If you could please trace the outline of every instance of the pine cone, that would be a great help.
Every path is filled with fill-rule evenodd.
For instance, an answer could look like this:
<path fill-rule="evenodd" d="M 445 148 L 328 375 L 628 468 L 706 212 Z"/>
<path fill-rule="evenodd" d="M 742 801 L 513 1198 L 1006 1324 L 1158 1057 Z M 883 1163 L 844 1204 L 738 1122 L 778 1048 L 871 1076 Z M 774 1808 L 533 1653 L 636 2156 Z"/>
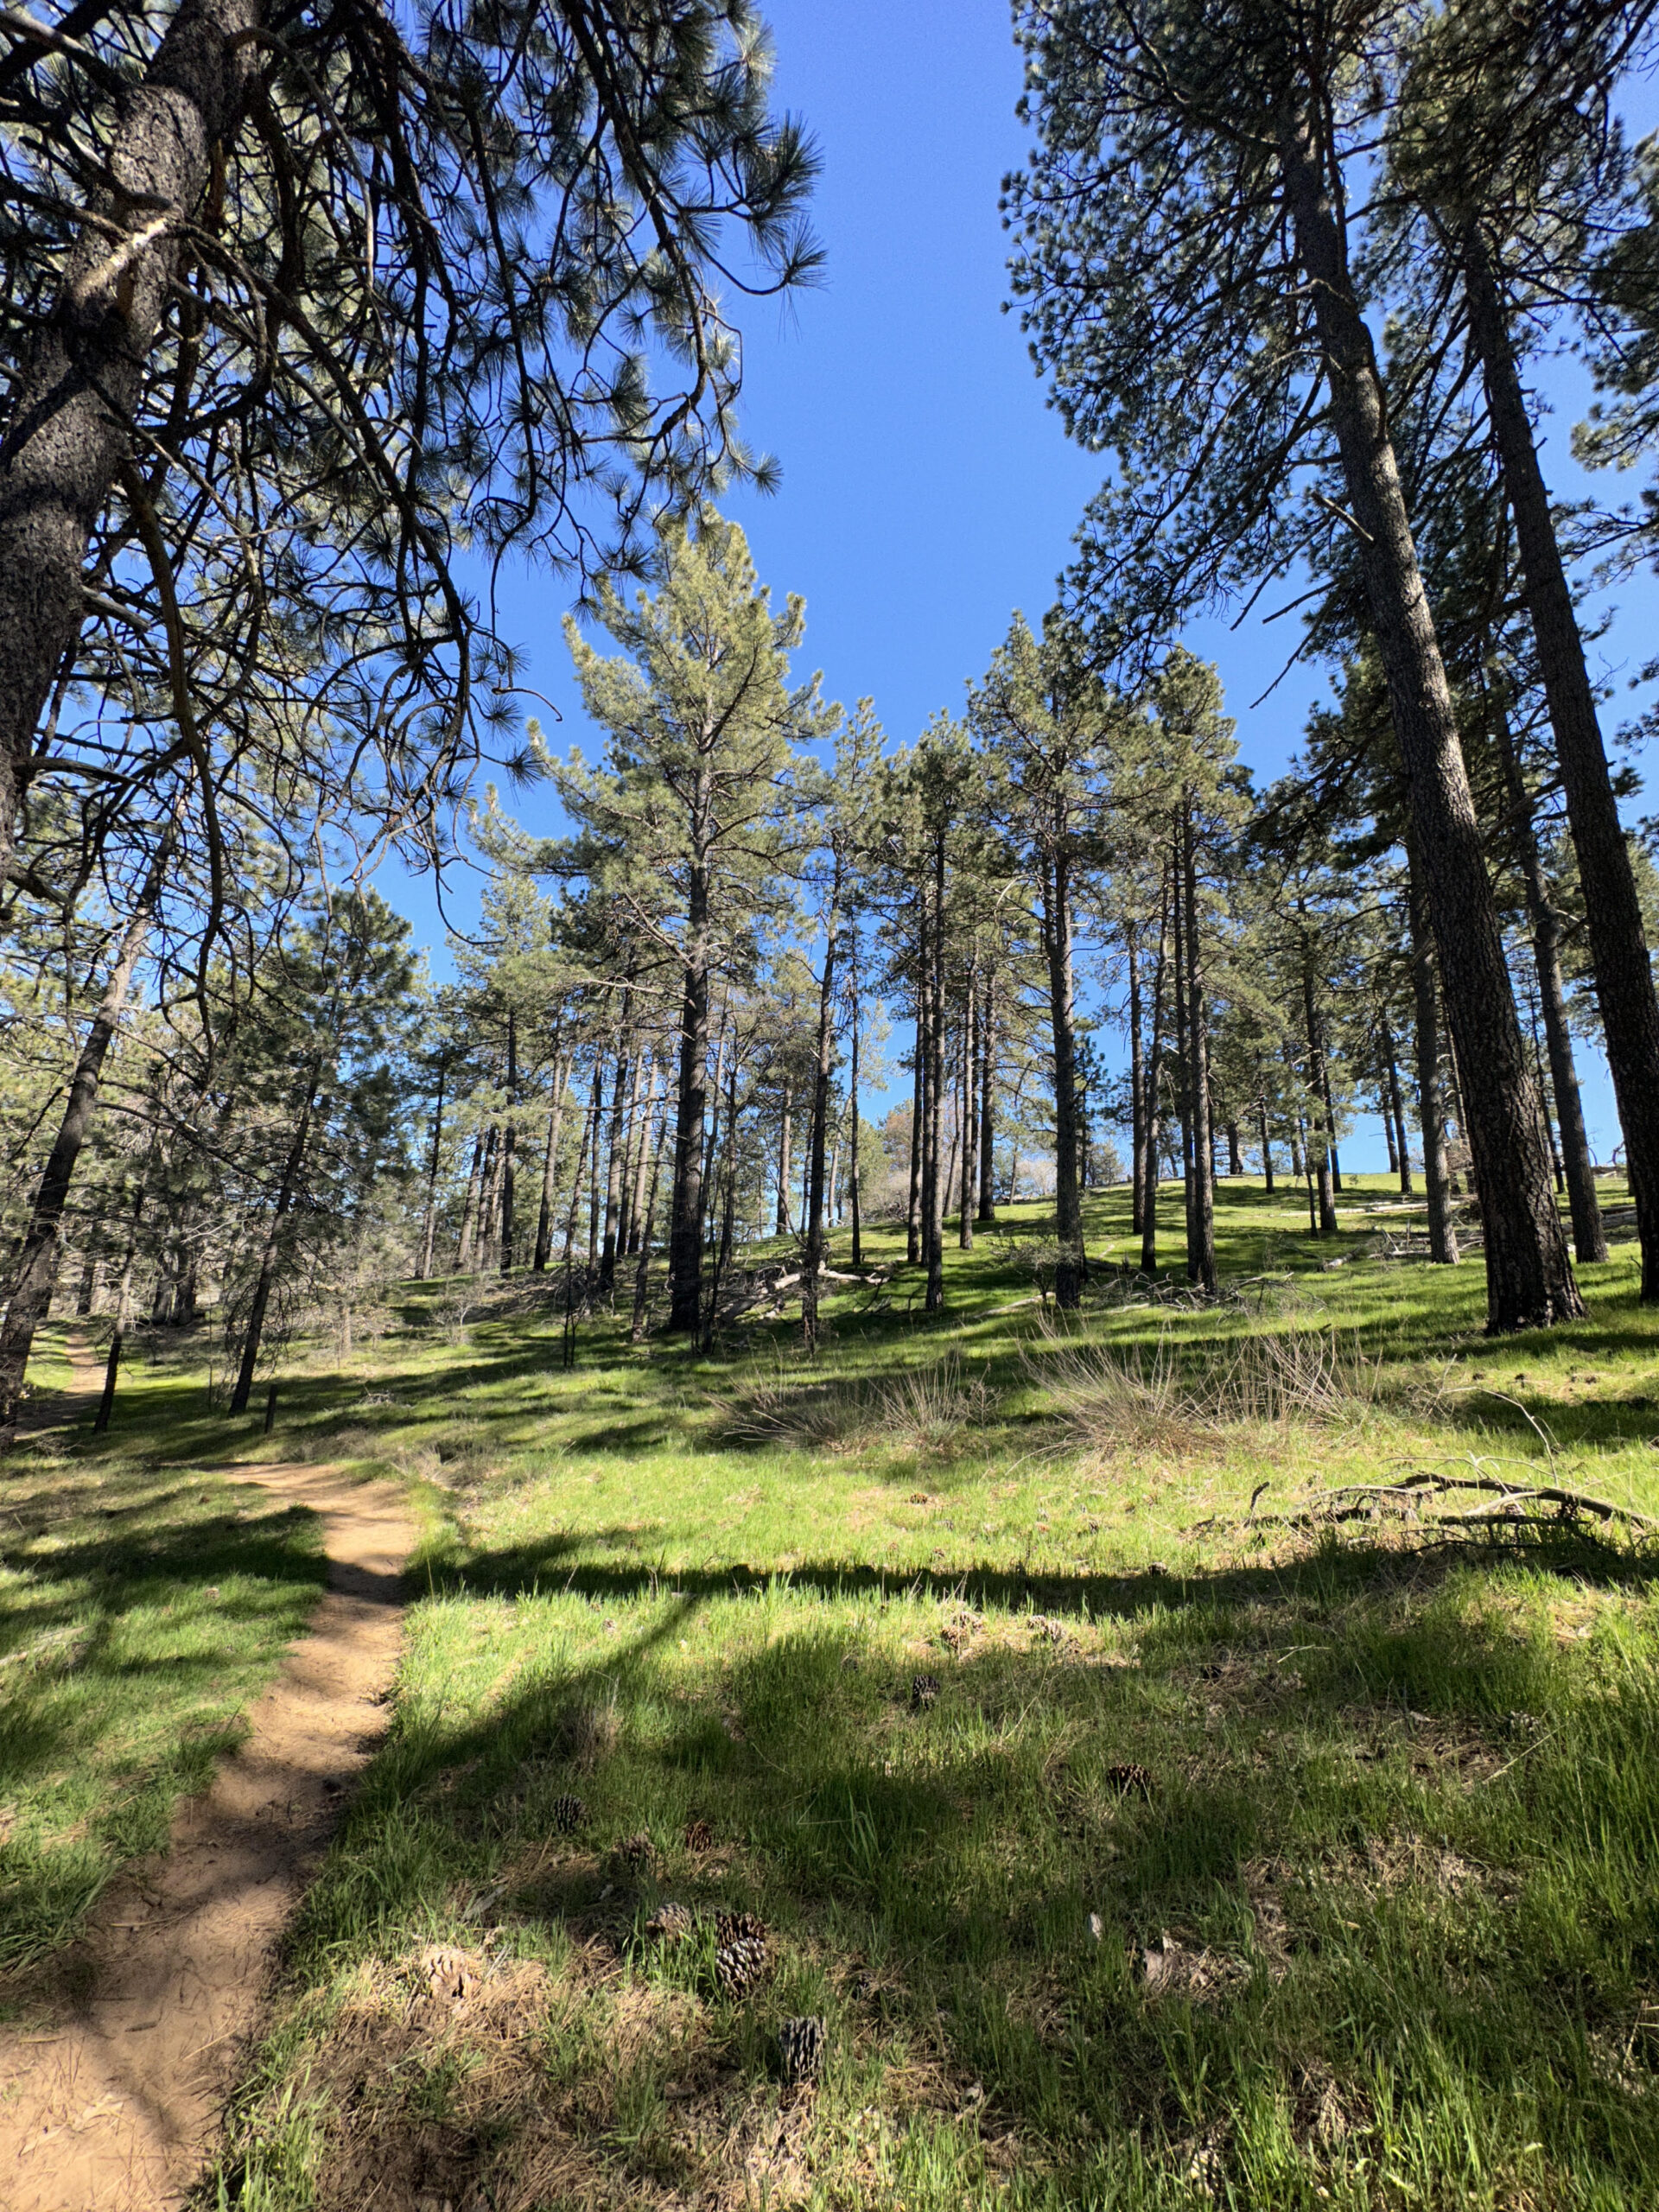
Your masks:
<path fill-rule="evenodd" d="M 550 1821 L 556 1834 L 569 1834 L 583 1823 L 587 1814 L 587 1804 L 580 1796 L 566 1793 L 555 1799 L 550 1808 Z"/>
<path fill-rule="evenodd" d="M 741 1935 L 717 1946 L 715 1961 L 715 1974 L 721 1992 L 729 1997 L 741 1995 L 754 1986 L 765 1974 L 767 1962 L 765 1939 Z"/>
<path fill-rule="evenodd" d="M 823 2020 L 816 2016 L 786 2018 L 780 2025 L 778 2038 L 782 2075 L 786 2082 L 799 2083 L 815 2081 L 822 2071 L 825 2046 L 825 2031 Z"/>
<path fill-rule="evenodd" d="M 664 1942 L 679 1942 L 691 1935 L 696 1924 L 696 1916 L 688 1907 L 677 1902 L 664 1902 L 645 1923 L 645 1933 Z"/>
<path fill-rule="evenodd" d="M 922 1673 L 913 1676 L 911 1687 L 911 1703 L 913 1709 L 923 1710 L 929 1708 L 937 1701 L 941 1686 L 937 1677 L 930 1674 Z"/>
<path fill-rule="evenodd" d="M 702 1853 L 712 1847 L 713 1832 L 708 1820 L 695 1816 L 686 1826 L 683 1838 L 685 1849 L 693 1853 Z"/>
<path fill-rule="evenodd" d="M 1154 1793 L 1154 1785 L 1153 1775 L 1143 1766 L 1135 1763 L 1126 1763 L 1108 1767 L 1104 1777 L 1107 1786 L 1124 1794 L 1134 1791 L 1149 1799 Z"/>
<path fill-rule="evenodd" d="M 644 1831 L 639 1831 L 622 1840 L 615 1847 L 614 1855 L 619 1863 L 628 1869 L 638 1872 L 646 1871 L 651 1867 L 653 1859 L 653 1847 L 649 1834 Z"/>
<path fill-rule="evenodd" d="M 752 1912 L 719 1909 L 714 1912 L 713 1922 L 717 1944 L 722 1945 L 745 1939 L 757 1941 L 764 1947 L 769 1932 L 762 1920 Z"/>

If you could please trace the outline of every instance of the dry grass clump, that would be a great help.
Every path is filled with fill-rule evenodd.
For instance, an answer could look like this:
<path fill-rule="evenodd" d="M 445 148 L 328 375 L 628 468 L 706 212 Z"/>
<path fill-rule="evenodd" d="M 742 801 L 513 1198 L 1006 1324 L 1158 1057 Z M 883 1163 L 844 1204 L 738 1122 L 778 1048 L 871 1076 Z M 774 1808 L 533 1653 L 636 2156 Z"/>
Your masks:
<path fill-rule="evenodd" d="M 1025 1362 L 1073 1440 L 1096 1451 L 1151 1449 L 1179 1452 L 1224 1440 L 1228 1431 L 1356 1427 L 1376 1409 L 1381 1370 L 1338 1331 L 1252 1334 L 1217 1351 L 1204 1367 L 1193 1370 L 1180 1360 L 1167 1334 L 1150 1351 L 1075 1343 L 1044 1324 L 1044 1351 Z"/>
<path fill-rule="evenodd" d="M 982 1426 L 995 1411 L 995 1394 L 983 1378 L 963 1381 L 960 1358 L 955 1354 L 931 1367 L 913 1369 L 887 1381 L 857 1378 L 798 1384 L 781 1377 L 751 1391 L 733 1414 L 725 1433 L 734 1440 L 818 1451 L 851 1450 L 879 1440 L 894 1447 L 925 1452 L 945 1452 L 969 1429 Z"/>

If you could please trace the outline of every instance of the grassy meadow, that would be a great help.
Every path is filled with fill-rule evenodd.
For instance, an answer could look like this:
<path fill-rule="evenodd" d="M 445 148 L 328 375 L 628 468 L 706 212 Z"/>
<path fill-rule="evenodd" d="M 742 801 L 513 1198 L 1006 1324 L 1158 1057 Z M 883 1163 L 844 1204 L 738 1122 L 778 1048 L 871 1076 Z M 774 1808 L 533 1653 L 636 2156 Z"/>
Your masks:
<path fill-rule="evenodd" d="M 1310 1240 L 1299 1197 L 1223 1184 L 1217 1237 L 1230 1296 L 1205 1309 L 1099 1269 L 1081 1320 L 1062 1330 L 1036 1285 L 1044 1223 L 1030 1206 L 947 1261 L 948 1312 L 931 1318 L 890 1232 L 868 1239 L 868 1281 L 837 1285 L 816 1358 L 787 1315 L 703 1354 L 628 1342 L 625 1316 L 583 1323 L 569 1372 L 548 1286 L 404 1287 L 374 1341 L 296 1348 L 271 1439 L 213 1410 L 200 1346 L 157 1338 L 131 1372 L 109 1440 L 37 1440 L 8 1469 L 3 1810 L 12 1961 L 39 1968 L 120 1857 L 153 1843 L 172 1795 L 198 1784 L 317 1586 L 304 1518 L 238 1504 L 226 1469 L 238 1456 L 326 1458 L 407 1481 L 426 1524 L 386 1740 L 290 1935 L 272 2029 L 241 2092 L 204 2203 L 281 2212 L 377 2205 L 486 2212 L 607 2206 L 1633 2207 L 1659 2196 L 1659 1624 L 1645 1526 L 1463 1489 L 1395 1511 L 1363 1489 L 1426 1473 L 1539 1485 L 1659 1516 L 1659 1321 L 1637 1306 L 1634 1246 L 1584 1273 L 1590 1318 L 1570 1330 L 1488 1342 L 1480 1262 L 1435 1270 L 1378 1249 L 1402 1223 L 1381 1178 L 1349 1181 L 1339 1240 Z M 710 1916 L 722 1907 L 765 1923 L 766 1971 L 736 1991 L 718 1977 Z M 785 2080 L 779 2026 L 810 2014 L 826 2027 L 817 2086 Z M 1127 1193 L 1089 1200 L 1090 1256 L 1128 1260 Z"/>

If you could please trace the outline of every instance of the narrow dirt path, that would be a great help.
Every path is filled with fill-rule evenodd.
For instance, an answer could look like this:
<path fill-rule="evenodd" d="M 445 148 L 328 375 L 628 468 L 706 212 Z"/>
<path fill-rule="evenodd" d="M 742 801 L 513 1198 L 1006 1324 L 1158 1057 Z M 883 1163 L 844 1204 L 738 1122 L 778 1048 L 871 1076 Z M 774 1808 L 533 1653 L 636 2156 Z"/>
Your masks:
<path fill-rule="evenodd" d="M 398 1577 L 416 1536 L 402 1494 L 389 1483 L 352 1484 L 327 1467 L 275 1464 L 222 1470 L 321 1516 L 329 1567 L 327 1592 L 270 1688 L 250 1713 L 251 1737 L 203 1796 L 181 1808 L 169 1850 L 111 1886 L 88 1929 L 89 1996 L 73 2012 L 22 2031 L 0 2031 L 0 2204 L 8 2212 L 173 2212 L 213 2146 L 225 2099 L 257 2028 L 270 1982 L 271 1954 L 383 1726 L 377 1700 L 396 1668 L 403 1622 Z"/>

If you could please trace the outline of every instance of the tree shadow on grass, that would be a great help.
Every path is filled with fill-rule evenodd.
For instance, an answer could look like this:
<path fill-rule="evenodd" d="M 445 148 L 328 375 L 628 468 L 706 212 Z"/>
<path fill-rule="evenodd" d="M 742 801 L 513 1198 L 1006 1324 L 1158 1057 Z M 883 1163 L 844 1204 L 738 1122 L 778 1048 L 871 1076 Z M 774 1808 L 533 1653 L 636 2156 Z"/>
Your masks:
<path fill-rule="evenodd" d="M 410 2186 L 461 2196 L 555 2149 L 642 2205 L 732 2189 L 761 2130 L 779 2128 L 773 2031 L 785 2015 L 818 2012 L 830 2037 L 817 2153 L 828 2189 L 864 2114 L 886 2114 L 890 2149 L 845 2201 L 884 2202 L 904 2190 L 912 2138 L 945 2162 L 940 2205 L 1058 2188 L 1047 2201 L 1304 2202 L 1363 2158 L 1433 2201 L 1476 2201 L 1492 2173 L 1541 2156 L 1540 2201 L 1641 2204 L 1659 2152 L 1649 2050 L 1634 2025 L 1656 1995 L 1659 1930 L 1644 1856 L 1659 1808 L 1659 1696 L 1646 1674 L 1614 1700 L 1591 1654 L 1525 1632 L 1448 1571 L 1464 1563 L 1346 1554 L 1274 1573 L 1121 1582 L 1118 1613 L 1141 1624 L 1132 1663 L 1103 1664 L 1099 1649 L 986 1615 L 953 1649 L 934 1643 L 937 1699 L 912 1699 L 917 1637 L 940 1626 L 832 1564 L 734 1589 L 730 1578 L 575 1573 L 569 1594 L 639 1605 L 621 1637 L 597 1645 L 557 1606 L 525 1615 L 519 1675 L 498 1704 L 412 1695 L 306 1906 L 289 1958 L 299 1986 L 435 1936 L 466 1946 L 564 1940 L 537 2042 L 563 2091 L 493 2112 L 475 2105 L 427 2136 Z M 739 1999 L 721 1996 L 700 1948 L 652 1940 L 645 1923 L 662 1900 L 756 1911 L 772 1929 L 768 1978 Z M 321 2028 L 297 2054 L 312 2082 L 343 2085 L 335 2125 L 359 2165 L 404 2156 L 395 2110 L 353 2103 Z M 1646 1586 L 1637 1564 L 1573 1545 L 1526 1562 L 1610 1586 Z M 467 1588 L 542 1590 L 555 1549 L 473 1562 Z M 615 1847 L 644 1830 L 652 1857 L 624 1865 Z M 1084 1585 L 1044 1601 L 1080 1623 Z M 574 1795 L 586 1809 L 567 1834 L 557 1808 Z"/>

